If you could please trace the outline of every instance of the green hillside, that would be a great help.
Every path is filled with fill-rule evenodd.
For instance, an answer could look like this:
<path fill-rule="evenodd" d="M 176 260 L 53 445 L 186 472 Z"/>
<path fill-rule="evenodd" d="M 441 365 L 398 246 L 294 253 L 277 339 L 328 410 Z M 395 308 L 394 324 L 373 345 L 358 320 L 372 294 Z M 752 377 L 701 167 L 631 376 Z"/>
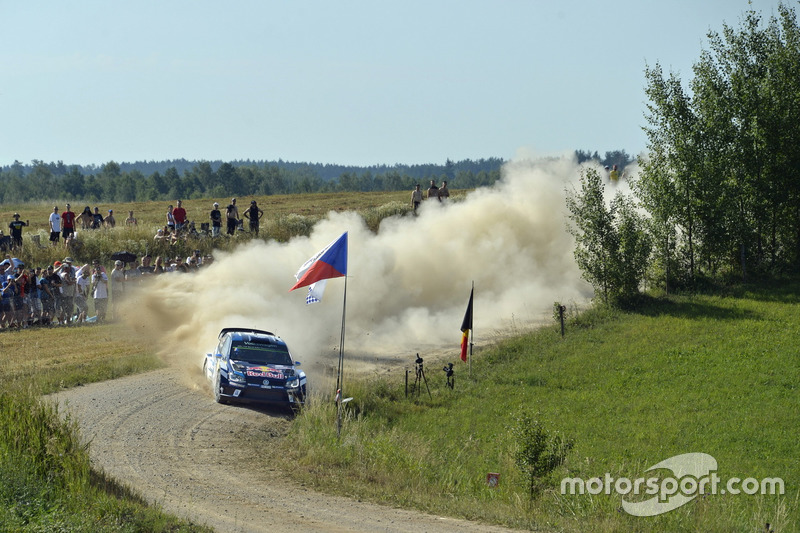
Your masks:
<path fill-rule="evenodd" d="M 427 365 L 431 392 L 406 399 L 401 372 L 389 381 L 370 380 L 349 389 L 353 397 L 340 440 L 336 435 L 332 405 L 316 406 L 299 418 L 285 448 L 288 456 L 304 465 L 303 481 L 345 494 L 522 528 L 575 531 L 762 531 L 767 521 L 778 531 L 795 531 L 800 518 L 798 506 L 800 412 L 797 408 L 800 367 L 798 352 L 800 282 L 743 287 L 723 296 L 677 297 L 647 300 L 636 312 L 589 312 L 571 318 L 564 339 L 555 326 L 477 350 L 470 379 L 465 364 L 456 364 L 456 389 L 447 390 L 441 364 Z M 659 516 L 634 517 L 621 510 L 621 495 L 562 495 L 558 484 L 563 477 L 651 477 L 645 470 L 669 457 L 699 451 L 717 459 L 719 478 L 783 478 L 785 495 L 706 495 Z M 525 481 L 513 459 L 516 442 L 510 429 L 521 411 L 535 412 L 546 429 L 576 441 L 565 465 L 553 472 L 547 489 L 530 502 Z M 499 488 L 487 488 L 486 477 L 489 472 L 501 474 Z"/>

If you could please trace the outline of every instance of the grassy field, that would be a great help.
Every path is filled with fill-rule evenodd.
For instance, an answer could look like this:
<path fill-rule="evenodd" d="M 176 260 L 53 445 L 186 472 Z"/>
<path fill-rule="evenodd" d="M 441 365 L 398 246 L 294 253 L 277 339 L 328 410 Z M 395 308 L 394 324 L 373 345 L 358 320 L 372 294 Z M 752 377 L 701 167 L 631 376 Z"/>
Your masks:
<path fill-rule="evenodd" d="M 297 418 L 282 454 L 269 453 L 285 462 L 286 471 L 310 485 L 351 496 L 522 528 L 560 531 L 762 531 L 767 521 L 779 532 L 799 530 L 800 447 L 795 434 L 800 422 L 797 406 L 800 365 L 797 354 L 799 281 L 732 288 L 716 296 L 683 296 L 644 300 L 636 312 L 589 311 L 572 315 L 563 340 L 555 326 L 500 342 L 478 341 L 471 377 L 462 363 L 457 363 L 455 390 L 445 388 L 441 361 L 426 361 L 432 397 L 406 399 L 401 376 L 389 381 L 370 378 L 350 383 L 348 411 L 341 437 L 337 439 L 332 405 L 314 402 Z M 145 506 L 140 498 L 91 469 L 74 426 L 37 401 L 39 394 L 159 367 L 159 360 L 120 324 L 0 332 L 0 351 L 6 364 L 0 367 L 0 531 L 198 531 L 202 529 Z M 717 458 L 719 477 L 783 478 L 786 492 L 783 496 L 715 495 L 697 499 L 661 516 L 637 518 L 622 512 L 620 495 L 561 495 L 557 484 L 562 477 L 644 477 L 649 467 L 674 455 L 700 451 Z M 384 215 L 408 212 L 406 192 L 257 198 L 266 212 L 260 237 L 284 240 L 307 231 L 331 209 L 357 209 L 374 229 Z M 523 411 L 534 413 L 551 434 L 560 433 L 576 442 L 565 463 L 549 478 L 549 487 L 531 502 L 524 477 L 513 461 L 517 445 L 510 427 Z M 112 205 L 120 222 L 132 209 L 139 220 L 138 227 L 86 232 L 77 262 L 108 257 L 114 250 L 149 247 L 167 204 Z M 32 222 L 21 257 L 31 265 L 63 258 L 64 250 L 29 245 L 29 234 L 42 232 L 51 206 L 0 206 L 0 219 L 18 210 Z M 210 252 L 253 237 L 245 233 L 230 239 L 207 239 L 185 244 Z M 190 218 L 205 217 L 213 199 L 187 202 Z M 500 473 L 499 487 L 487 488 L 486 474 Z"/>
<path fill-rule="evenodd" d="M 64 210 L 66 202 L 44 203 L 17 205 L 0 204 L 0 230 L 8 234 L 8 225 L 14 213 L 20 213 L 22 221 L 28 221 L 30 226 L 23 229 L 24 251 L 13 253 L 34 267 L 50 264 L 70 254 L 80 265 L 98 258 L 103 264 L 111 265 L 110 255 L 117 251 L 126 250 L 140 257 L 147 253 L 155 257 L 185 257 L 198 248 L 204 255 L 217 250 L 230 250 L 244 241 L 255 238 L 285 242 L 294 236 L 309 235 L 315 223 L 332 211 L 358 211 L 372 230 L 376 231 L 381 220 L 392 215 L 407 215 L 410 211 L 408 192 L 336 193 L 258 197 L 242 197 L 237 199 L 241 214 L 254 198 L 264 212 L 258 237 L 244 230 L 231 237 L 225 235 L 225 226 L 221 238 L 184 238 L 173 244 L 157 243 L 154 239 L 157 229 L 165 227 L 167 206 L 176 202 L 159 202 L 98 205 L 102 214 L 113 208 L 117 227 L 83 231 L 79 229 L 75 244 L 68 251 L 62 244 L 56 247 L 50 246 L 48 219 L 54 205 L 59 206 L 59 212 Z M 214 200 L 219 203 L 223 213 L 231 198 L 184 201 L 189 221 L 194 221 L 199 232 L 201 223 L 209 222 L 209 216 Z M 132 210 L 137 221 L 136 226 L 126 226 L 124 221 Z M 462 200 L 467 191 L 453 191 L 450 199 L 455 202 Z M 78 214 L 82 211 L 84 204 L 72 200 L 72 210 Z"/>
<path fill-rule="evenodd" d="M 779 532 L 797 531 L 800 515 L 798 507 L 800 411 L 796 408 L 800 378 L 798 351 L 800 283 L 796 282 L 745 288 L 723 296 L 677 297 L 647 300 L 637 312 L 605 312 L 592 310 L 571 319 L 565 339 L 554 326 L 479 350 L 469 378 L 464 364 L 457 365 L 455 390 L 447 390 L 441 366 L 428 366 L 432 400 L 426 393 L 408 400 L 402 382 L 370 381 L 351 386 L 348 395 L 354 396 L 340 440 L 336 437 L 333 406 L 314 405 L 298 419 L 285 446 L 285 457 L 302 465 L 303 481 L 346 495 L 522 528 L 562 531 L 762 531 L 767 521 Z M 785 496 L 711 495 L 696 499 L 673 511 L 653 517 L 634 517 L 621 510 L 621 495 L 561 495 L 558 482 L 565 477 L 647 477 L 646 470 L 664 459 L 691 452 L 708 453 L 717 460 L 720 479 L 781 477 L 785 483 Z M 549 488 L 531 502 L 525 479 L 514 462 L 515 441 L 510 430 L 519 412 L 531 411 L 552 434 L 562 434 L 576 443 L 565 464 L 551 476 Z M 500 487 L 490 489 L 485 482 L 487 473 L 500 473 Z"/>

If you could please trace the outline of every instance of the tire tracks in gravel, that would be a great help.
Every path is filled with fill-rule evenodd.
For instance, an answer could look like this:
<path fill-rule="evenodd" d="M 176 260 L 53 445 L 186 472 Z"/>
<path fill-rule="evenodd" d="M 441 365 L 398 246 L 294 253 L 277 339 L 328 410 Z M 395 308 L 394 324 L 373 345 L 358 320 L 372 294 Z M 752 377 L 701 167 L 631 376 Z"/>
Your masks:
<path fill-rule="evenodd" d="M 221 532 L 263 532 L 279 530 L 289 532 L 361 532 L 365 531 L 396 532 L 476 532 L 509 531 L 502 528 L 456 519 L 441 517 L 318 493 L 290 481 L 269 462 L 270 449 L 253 452 L 256 446 L 269 446 L 286 433 L 291 422 L 287 416 L 243 407 L 216 404 L 210 395 L 183 384 L 185 374 L 175 369 L 165 369 L 79 387 L 48 396 L 59 404 L 59 412 L 77 421 L 83 439 L 88 442 L 92 464 L 170 513 L 208 525 Z"/>

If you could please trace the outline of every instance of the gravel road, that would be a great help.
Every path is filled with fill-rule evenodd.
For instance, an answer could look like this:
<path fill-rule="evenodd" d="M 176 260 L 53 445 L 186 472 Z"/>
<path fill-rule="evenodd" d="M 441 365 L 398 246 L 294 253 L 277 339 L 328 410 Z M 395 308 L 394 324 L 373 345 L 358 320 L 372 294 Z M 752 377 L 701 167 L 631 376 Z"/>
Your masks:
<path fill-rule="evenodd" d="M 52 396 L 59 404 L 60 411 L 78 421 L 83 436 L 90 444 L 90 454 L 94 465 L 170 512 L 208 525 L 221 532 L 264 532 L 268 531 L 381 532 L 487 532 L 508 530 L 476 523 L 430 515 L 321 494 L 289 481 L 267 462 L 253 469 L 252 443 L 281 439 L 291 422 L 287 417 L 247 408 L 215 404 L 209 393 L 183 383 L 181 373 L 172 368 L 75 388 Z"/>

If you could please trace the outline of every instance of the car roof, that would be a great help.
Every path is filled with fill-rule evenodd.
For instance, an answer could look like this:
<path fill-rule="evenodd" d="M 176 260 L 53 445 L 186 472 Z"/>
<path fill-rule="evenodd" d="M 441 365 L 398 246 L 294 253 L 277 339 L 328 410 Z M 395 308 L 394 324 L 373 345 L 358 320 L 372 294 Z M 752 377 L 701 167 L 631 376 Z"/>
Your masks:
<path fill-rule="evenodd" d="M 225 328 L 221 330 L 218 338 L 222 338 L 225 334 L 231 334 L 232 340 L 247 341 L 255 339 L 266 340 L 273 344 L 280 344 L 285 345 L 285 342 L 278 336 L 273 333 L 268 331 L 250 328 Z"/>

